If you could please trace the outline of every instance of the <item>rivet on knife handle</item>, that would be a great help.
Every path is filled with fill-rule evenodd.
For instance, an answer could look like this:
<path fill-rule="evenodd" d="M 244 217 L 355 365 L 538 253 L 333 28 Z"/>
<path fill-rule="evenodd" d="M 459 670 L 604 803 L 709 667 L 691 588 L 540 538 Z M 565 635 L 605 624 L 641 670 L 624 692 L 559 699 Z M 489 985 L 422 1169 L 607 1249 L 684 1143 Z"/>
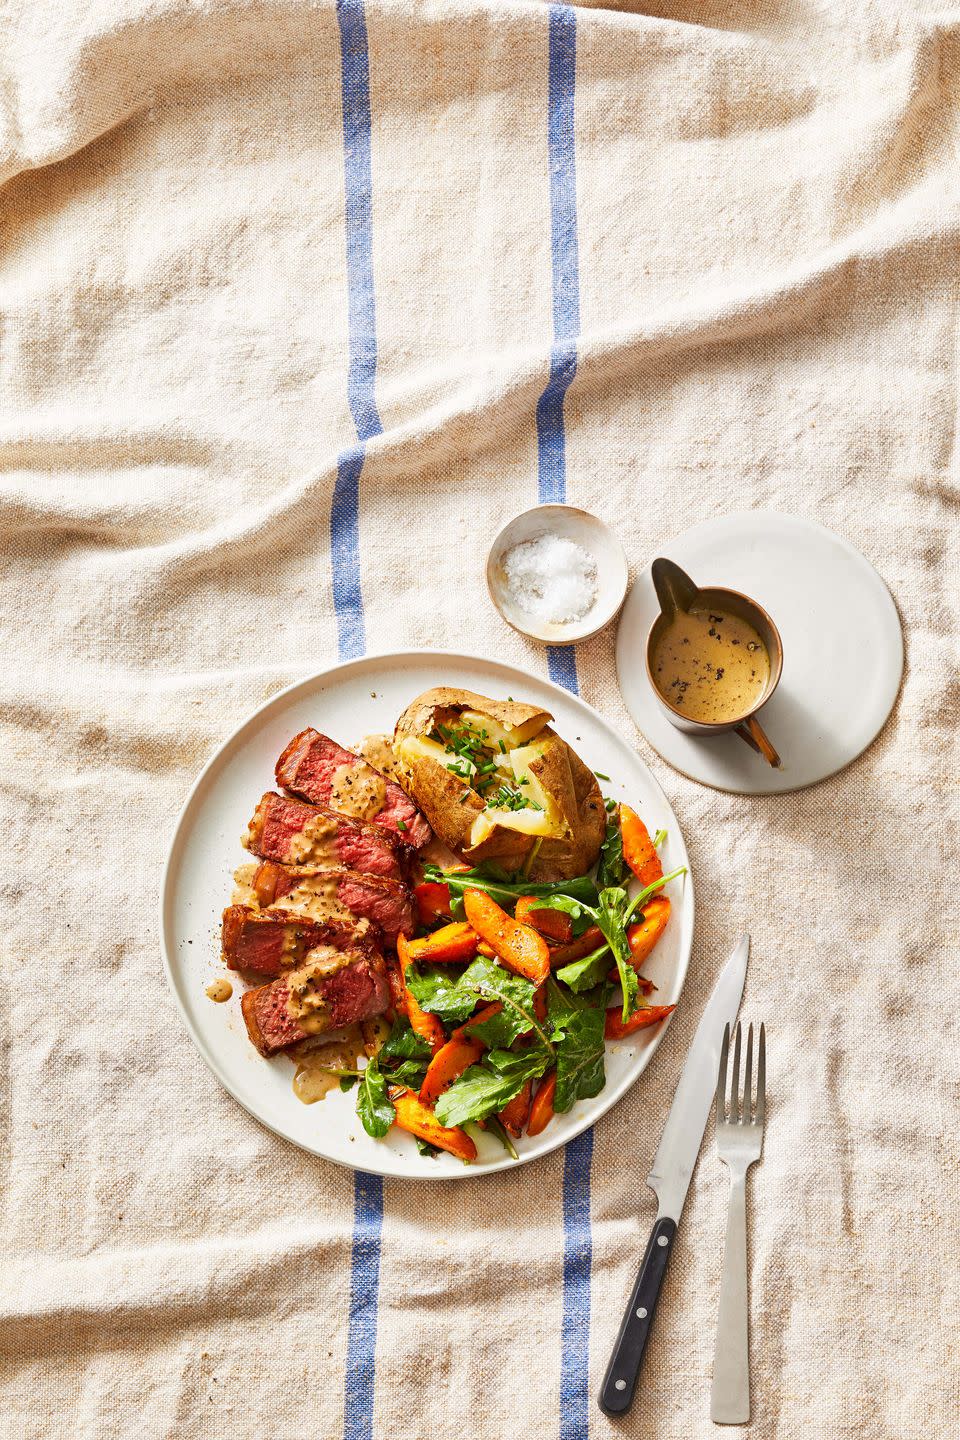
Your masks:
<path fill-rule="evenodd" d="M 673 1219 L 664 1216 L 656 1221 L 621 1326 L 599 1396 L 600 1407 L 609 1415 L 625 1414 L 632 1402 L 640 1367 L 677 1227 Z"/>

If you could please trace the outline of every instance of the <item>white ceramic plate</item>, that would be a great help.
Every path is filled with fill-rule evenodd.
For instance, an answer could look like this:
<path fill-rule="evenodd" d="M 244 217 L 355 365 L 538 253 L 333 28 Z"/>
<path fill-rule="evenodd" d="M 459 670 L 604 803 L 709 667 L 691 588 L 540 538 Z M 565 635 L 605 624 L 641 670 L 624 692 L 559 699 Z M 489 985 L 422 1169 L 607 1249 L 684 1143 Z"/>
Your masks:
<path fill-rule="evenodd" d="M 662 852 L 665 870 L 687 865 L 687 854 L 674 814 L 654 777 L 629 744 L 591 707 L 554 684 L 505 665 L 446 652 L 400 652 L 343 663 L 292 686 L 262 706 L 224 743 L 197 780 L 177 824 L 165 872 L 161 904 L 161 935 L 167 974 L 189 1033 L 208 1065 L 230 1094 L 267 1127 L 306 1150 L 339 1163 L 383 1175 L 421 1178 L 460 1177 L 514 1166 L 495 1138 L 476 1132 L 479 1159 L 468 1167 L 446 1154 L 433 1159 L 418 1154 L 413 1138 L 394 1129 L 382 1142 L 367 1137 L 355 1115 L 355 1094 L 335 1091 L 313 1106 L 301 1103 L 292 1092 L 293 1064 L 286 1057 L 264 1060 L 249 1043 L 241 1015 L 239 980 L 232 1000 L 218 1005 L 204 995 L 207 984 L 225 973 L 219 955 L 219 917 L 230 896 L 233 870 L 246 858 L 238 840 L 262 792 L 274 786 L 274 762 L 288 739 L 310 724 L 350 746 L 368 733 L 391 730 L 400 711 L 421 691 L 438 684 L 462 686 L 492 696 L 523 698 L 552 712 L 556 728 L 595 769 L 611 777 L 601 788 L 637 808 L 652 832 L 661 827 L 669 833 Z M 540 1136 L 518 1141 L 521 1161 L 532 1160 L 566 1143 L 603 1115 L 641 1075 L 663 1036 L 663 1024 L 607 1048 L 607 1083 L 601 1094 L 553 1121 Z M 656 1004 L 671 1004 L 679 998 L 691 950 L 694 909 L 693 885 L 688 874 L 667 887 L 674 909 L 667 931 L 644 970 L 657 985 Z"/>
<path fill-rule="evenodd" d="M 809 786 L 834 774 L 859 756 L 878 734 L 895 704 L 903 671 L 903 641 L 899 617 L 888 588 L 870 562 L 848 542 L 811 520 L 769 511 L 733 513 L 703 522 L 666 545 L 661 552 L 685 568 L 698 586 L 723 586 L 744 592 L 767 609 L 781 633 L 784 655 L 782 678 L 774 695 L 758 714 L 762 725 L 782 759 L 782 769 L 775 770 L 733 733 L 704 738 L 684 734 L 671 724 L 655 699 L 644 669 L 646 638 L 659 609 L 648 567 L 636 582 L 622 614 L 617 640 L 617 671 L 623 698 L 641 732 L 663 759 L 684 775 L 718 789 L 740 793 L 781 793 Z"/>

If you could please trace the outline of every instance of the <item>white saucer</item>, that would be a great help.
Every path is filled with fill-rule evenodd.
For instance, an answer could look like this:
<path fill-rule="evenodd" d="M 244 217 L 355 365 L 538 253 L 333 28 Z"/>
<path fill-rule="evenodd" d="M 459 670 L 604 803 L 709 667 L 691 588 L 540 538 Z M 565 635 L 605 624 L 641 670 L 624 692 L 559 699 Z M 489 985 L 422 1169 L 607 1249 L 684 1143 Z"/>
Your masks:
<path fill-rule="evenodd" d="M 641 732 L 664 760 L 684 775 L 718 789 L 739 793 L 781 793 L 809 786 L 836 773 L 862 753 L 880 731 L 895 703 L 904 669 L 903 639 L 898 613 L 884 581 L 859 550 L 813 521 L 768 510 L 731 513 L 693 527 L 659 551 L 685 568 L 698 586 L 716 585 L 740 590 L 758 601 L 771 615 L 783 637 L 784 661 L 780 686 L 758 717 L 782 759 L 782 769 L 775 770 L 733 733 L 705 739 L 684 735 L 669 722 L 657 704 L 646 675 L 644 657 L 647 636 L 658 610 L 649 567 L 640 575 L 623 610 L 617 638 L 617 672 L 624 700 Z"/>

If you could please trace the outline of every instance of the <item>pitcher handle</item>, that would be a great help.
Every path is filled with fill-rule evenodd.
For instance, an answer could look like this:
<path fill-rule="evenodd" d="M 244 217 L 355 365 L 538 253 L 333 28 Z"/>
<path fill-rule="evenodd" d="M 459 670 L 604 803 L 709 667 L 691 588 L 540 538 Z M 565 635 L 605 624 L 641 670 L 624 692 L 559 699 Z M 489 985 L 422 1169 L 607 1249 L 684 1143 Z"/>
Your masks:
<path fill-rule="evenodd" d="M 736 727 L 735 733 L 764 758 L 772 768 L 781 768 L 781 762 L 780 757 L 755 717 L 751 716 Z"/>

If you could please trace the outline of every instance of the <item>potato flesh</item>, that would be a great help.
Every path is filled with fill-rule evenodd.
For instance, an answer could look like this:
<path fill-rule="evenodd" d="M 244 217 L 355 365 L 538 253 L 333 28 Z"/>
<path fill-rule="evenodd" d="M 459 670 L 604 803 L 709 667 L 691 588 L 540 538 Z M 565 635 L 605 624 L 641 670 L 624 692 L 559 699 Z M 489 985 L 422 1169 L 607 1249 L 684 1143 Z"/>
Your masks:
<path fill-rule="evenodd" d="M 408 764 L 417 759 L 433 760 L 450 770 L 451 759 L 456 759 L 459 764 L 463 764 L 473 771 L 474 767 L 460 757 L 450 757 L 442 745 L 435 741 L 425 737 L 414 738 L 408 737 L 403 739 L 394 747 L 400 761 Z M 468 780 L 466 776 L 459 777 Z M 451 773 L 459 773 L 452 770 Z"/>
<path fill-rule="evenodd" d="M 552 833 L 556 826 L 556 808 L 552 797 L 545 791 L 537 774 L 537 762 L 543 759 L 543 750 L 541 746 L 531 745 L 512 751 L 509 757 L 517 786 L 522 788 L 525 797 L 546 812 L 552 823 L 551 828 L 541 833 Z"/>
<path fill-rule="evenodd" d="M 479 735 L 485 731 L 489 749 L 497 749 L 502 742 L 508 751 L 526 744 L 543 728 L 544 722 L 539 715 L 511 729 L 506 729 L 491 717 L 475 711 L 463 710 L 460 716 L 460 723 L 467 728 Z"/>
<path fill-rule="evenodd" d="M 536 762 L 542 758 L 542 747 L 527 742 L 544 727 L 539 717 L 508 730 L 491 717 L 466 709 L 459 716 L 458 725 L 476 734 L 497 764 L 496 776 L 504 783 L 522 788 L 524 796 L 533 803 L 516 811 L 487 804 L 473 822 L 469 841 L 471 850 L 483 844 L 497 827 L 532 837 L 547 837 L 557 833 L 556 807 L 536 776 Z M 475 767 L 461 757 L 451 756 L 442 744 L 425 736 L 404 738 L 395 746 L 400 762 L 409 764 L 415 760 L 431 760 L 456 774 L 450 767 L 455 763 L 469 769 L 470 774 L 462 776 L 465 784 L 470 784 Z"/>
<path fill-rule="evenodd" d="M 525 835 L 545 837 L 554 833 L 554 828 L 545 812 L 540 810 L 526 809 L 512 811 L 487 807 L 474 820 L 470 837 L 470 848 L 475 849 L 490 837 L 495 828 L 508 829 Z"/>

